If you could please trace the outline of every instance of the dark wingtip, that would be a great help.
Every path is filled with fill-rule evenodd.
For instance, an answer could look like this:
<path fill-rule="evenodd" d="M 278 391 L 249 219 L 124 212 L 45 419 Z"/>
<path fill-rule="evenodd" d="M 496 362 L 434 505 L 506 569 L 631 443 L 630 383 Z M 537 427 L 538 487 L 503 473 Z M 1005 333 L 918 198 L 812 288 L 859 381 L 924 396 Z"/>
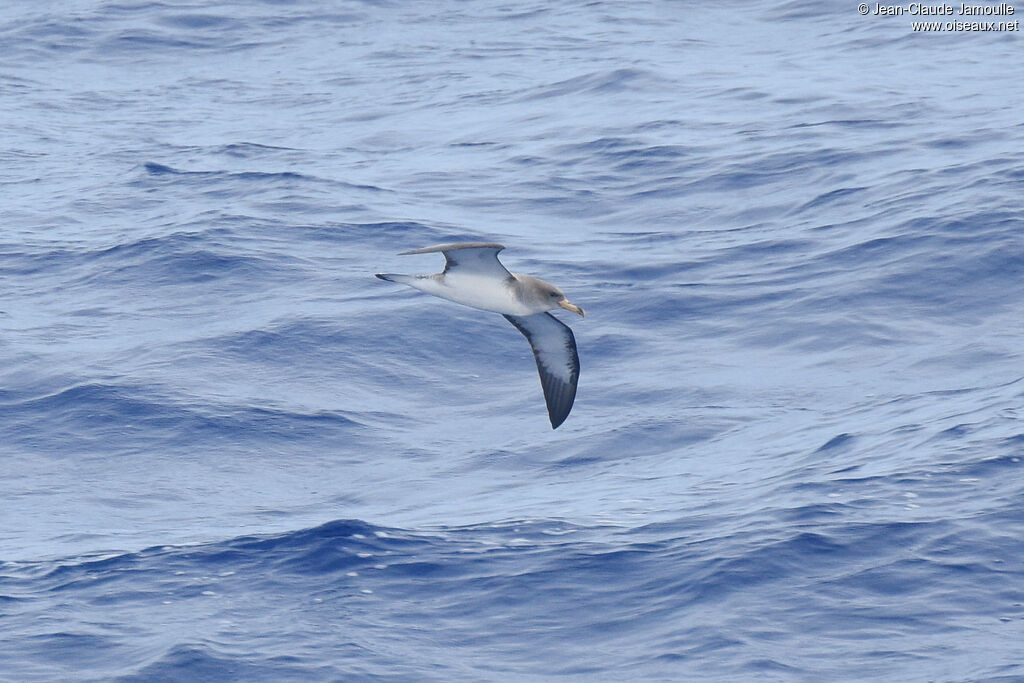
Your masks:
<path fill-rule="evenodd" d="M 389 281 L 390 281 L 389 275 L 381 273 L 376 273 L 375 276 L 376 277 L 382 280 Z"/>
<path fill-rule="evenodd" d="M 551 423 L 553 430 L 557 428 L 562 425 L 567 418 L 571 409 L 571 404 L 569 410 L 565 410 L 560 414 L 553 414 L 549 408 L 549 419 Z"/>

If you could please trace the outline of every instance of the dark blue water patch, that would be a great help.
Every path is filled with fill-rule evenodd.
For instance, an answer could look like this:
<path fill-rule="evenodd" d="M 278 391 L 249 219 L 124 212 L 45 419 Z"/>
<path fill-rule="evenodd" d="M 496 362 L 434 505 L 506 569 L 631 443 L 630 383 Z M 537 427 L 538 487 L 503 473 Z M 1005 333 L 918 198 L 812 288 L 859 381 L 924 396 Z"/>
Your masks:
<path fill-rule="evenodd" d="M 274 42 L 273 33 L 260 32 L 260 22 L 251 16 L 233 16 L 211 12 L 181 12 L 178 8 L 160 3 L 139 3 L 119 5 L 107 5 L 87 18 L 100 34 L 94 45 L 93 60 L 114 61 L 124 57 L 144 52 L 164 56 L 180 52 L 186 54 L 202 51 L 223 54 L 229 54 L 241 49 L 252 49 Z"/>
<path fill-rule="evenodd" d="M 869 188 L 865 187 L 849 187 L 830 190 L 819 195 L 812 200 L 795 209 L 794 213 L 799 214 L 813 209 L 817 209 L 826 206 L 832 207 L 836 205 L 851 205 L 859 200 L 859 195 Z"/>
<path fill-rule="evenodd" d="M 70 249 L 34 250 L 26 250 L 23 245 L 1 244 L 0 274 L 7 276 L 26 276 L 60 268 L 66 265 L 68 259 L 75 257 L 78 253 Z"/>
<path fill-rule="evenodd" d="M 973 249 L 951 244 L 947 255 L 933 259 L 920 255 L 917 259 L 912 255 L 897 268 L 892 268 L 868 286 L 865 296 L 885 301 L 899 302 L 929 316 L 944 316 L 960 313 L 968 314 L 972 319 L 1003 310 L 1014 305 L 1020 300 L 1021 278 L 1024 274 L 1024 253 L 1000 244 L 992 244 L 988 248 L 976 244 Z"/>
<path fill-rule="evenodd" d="M 633 358 L 638 350 L 635 340 L 630 335 L 615 333 L 590 333 L 586 334 L 589 354 L 602 359 L 616 359 Z"/>
<path fill-rule="evenodd" d="M 828 261 L 836 265 L 848 265 L 857 266 L 869 263 L 874 268 L 900 258 L 909 252 L 922 251 L 940 241 L 941 237 L 926 231 L 914 231 L 883 237 L 874 237 L 833 251 L 825 256 Z"/>
<path fill-rule="evenodd" d="M 267 407 L 202 405 L 181 397 L 176 398 L 156 387 L 87 383 L 70 387 L 50 395 L 6 404 L 0 420 L 0 435 L 13 447 L 58 458 L 75 458 L 90 454 L 115 455 L 151 453 L 158 444 L 161 452 L 194 453 L 198 451 L 233 449 L 313 439 L 336 442 L 340 437 L 350 441 L 361 426 L 356 420 L 339 412 L 300 413 Z"/>
<path fill-rule="evenodd" d="M 28 637 L 23 644 L 24 651 L 28 656 L 46 662 L 51 669 L 80 666 L 91 668 L 109 664 L 109 652 L 116 642 L 116 638 L 106 634 L 82 632 L 76 633 L 57 631 Z M 102 627 L 94 630 L 102 632 Z"/>
<path fill-rule="evenodd" d="M 115 584 L 126 591 L 159 581 L 194 597 L 199 589 L 215 584 L 232 583 L 241 589 L 249 580 L 295 581 L 304 576 L 312 582 L 330 581 L 329 575 L 338 575 L 338 580 L 349 584 L 354 575 L 344 574 L 354 568 L 369 570 L 382 562 L 400 566 L 396 587 L 407 577 L 429 578 L 434 572 L 430 567 L 452 552 L 446 563 L 460 557 L 458 537 L 482 534 L 498 539 L 528 536 L 535 543 L 553 539 L 542 535 L 549 526 L 537 524 L 536 531 L 509 523 L 489 532 L 489 527 L 447 530 L 436 533 L 416 533 L 373 526 L 357 520 L 337 520 L 315 528 L 264 536 L 250 536 L 193 546 L 158 546 L 132 553 L 93 558 L 87 556 L 46 563 L 0 563 L 0 589 L 11 598 L 18 599 L 41 591 L 61 593 L 74 592 L 91 601 L 117 593 Z M 135 592 L 135 599 L 146 601 L 145 592 Z M 469 538 L 467 547 L 472 548 L 476 542 Z"/>
<path fill-rule="evenodd" d="M 204 40 L 197 39 L 193 33 L 187 38 L 181 35 L 142 29 L 127 29 L 118 32 L 115 36 L 103 40 L 94 50 L 94 59 L 110 60 L 111 55 L 127 55 L 154 52 L 162 53 L 172 51 L 181 51 L 187 53 L 203 50 L 219 52 L 242 47 L 241 44 L 230 45 L 227 41 L 211 37 Z M 250 49 L 256 45 L 249 44 Z"/>
<path fill-rule="evenodd" d="M 966 424 L 958 424 L 942 430 L 935 438 L 941 439 L 948 438 L 960 438 L 966 436 L 975 431 L 974 425 Z"/>
<path fill-rule="evenodd" d="M 244 280 L 248 286 L 269 281 L 302 263 L 275 253 L 254 251 L 244 235 L 227 228 L 207 228 L 198 230 L 141 238 L 107 247 L 85 250 L 56 245 L 32 249 L 12 245 L 6 246 L 0 274 L 45 277 L 49 287 L 58 282 L 63 289 L 72 284 L 80 287 L 102 285 L 163 286 L 174 287 L 218 281 Z"/>
<path fill-rule="evenodd" d="M 80 281 L 84 284 L 97 285 L 102 283 L 124 285 L 178 287 L 189 284 L 201 284 L 227 280 L 244 281 L 257 285 L 267 282 L 274 275 L 282 272 L 282 263 L 274 258 L 240 254 L 230 248 L 193 247 L 192 243 L 207 245 L 207 240 L 186 235 L 176 235 L 145 240 L 132 244 L 120 245 L 94 255 L 92 259 L 95 268 Z"/>
<path fill-rule="evenodd" d="M 157 546 L 136 552 L 111 555 L 95 558 L 87 556 L 46 563 L 0 563 L 0 585 L 19 597 L 22 591 L 38 591 L 65 592 L 105 586 L 111 582 L 130 585 L 147 572 L 156 572 L 166 581 L 182 587 L 192 585 L 193 573 L 187 579 L 182 571 L 221 572 L 228 567 L 237 570 L 258 567 L 288 574 L 327 574 L 345 569 L 350 565 L 369 566 L 378 560 L 367 559 L 384 552 L 402 549 L 410 550 L 430 545 L 429 535 L 425 541 L 400 530 L 381 529 L 357 520 L 337 520 L 315 528 L 259 537 L 245 536 L 220 542 L 191 546 Z M 92 598 L 100 598 L 105 590 L 93 593 Z M 214 578 L 208 577 L 200 582 L 204 585 Z"/>
<path fill-rule="evenodd" d="M 180 172 L 170 167 L 160 164 L 152 162 L 147 162 L 143 165 L 146 171 L 153 175 L 179 174 Z"/>
<path fill-rule="evenodd" d="M 851 513 L 851 505 L 836 502 L 807 505 L 781 510 L 776 513 L 778 519 L 804 525 L 825 523 L 829 521 L 837 521 Z"/>
<path fill-rule="evenodd" d="M 854 440 L 853 434 L 843 433 L 832 438 L 827 442 L 818 448 L 816 452 L 820 453 L 847 447 L 851 446 Z"/>
<path fill-rule="evenodd" d="M 843 327 L 849 327 L 854 315 L 861 314 L 865 325 L 891 337 L 874 313 L 879 307 L 901 306 L 902 315 L 931 317 L 965 314 L 975 318 L 1004 310 L 1017 299 L 1018 283 L 1024 271 L 1024 258 L 1016 247 L 1018 222 L 1001 216 L 991 222 L 984 218 L 948 221 L 913 219 L 886 236 L 873 236 L 833 251 L 822 252 L 819 244 L 809 240 L 763 241 L 727 249 L 722 258 L 733 264 L 746 264 L 747 280 L 730 288 L 730 295 L 716 296 L 717 307 L 766 302 L 764 289 L 770 289 L 769 298 L 790 309 L 789 316 L 816 317 L 829 312 L 842 313 Z"/>
<path fill-rule="evenodd" d="M 687 576 L 674 578 L 656 589 L 666 600 L 681 605 L 687 604 L 694 605 L 719 602 L 736 593 L 748 594 L 752 591 L 769 593 L 771 584 L 794 579 L 805 571 L 811 571 L 826 558 L 835 558 L 840 553 L 847 554 L 849 550 L 819 534 L 803 532 L 773 543 L 766 541 L 747 548 L 739 547 L 735 555 L 710 557 L 705 562 L 697 561 Z"/>
<path fill-rule="evenodd" d="M 0 37 L 0 48 L 12 64 L 31 62 L 31 60 L 53 59 L 54 56 L 73 55 L 89 48 L 98 35 L 97 28 L 90 19 L 80 16 L 67 17 L 63 21 L 50 14 L 41 14 L 34 17 L 11 21 L 4 25 L 4 35 Z"/>
<path fill-rule="evenodd" d="M 459 141 L 450 143 L 448 146 L 454 148 L 484 148 L 503 149 L 507 148 L 507 145 L 492 141 Z"/>
<path fill-rule="evenodd" d="M 299 657 L 252 655 L 243 659 L 229 648 L 220 647 L 215 643 L 188 643 L 174 646 L 160 656 L 158 660 L 140 668 L 135 672 L 118 676 L 114 680 L 120 683 L 175 683 L 185 677 L 193 680 L 246 681 L 316 680 L 326 680 L 332 677 L 331 668 L 326 666 L 303 666 Z"/>
<path fill-rule="evenodd" d="M 355 339 L 333 320 L 321 320 L 305 319 L 297 321 L 286 321 L 273 325 L 270 329 L 250 330 L 214 339 L 205 340 L 202 345 L 210 351 L 235 356 L 246 362 L 292 365 L 300 357 L 312 359 L 322 355 L 329 355 L 332 348 L 349 346 Z"/>
<path fill-rule="evenodd" d="M 8 57 L 25 52 L 34 53 L 37 58 L 47 53 L 66 54 L 75 54 L 88 49 L 97 36 L 97 29 L 88 21 L 47 21 L 41 22 L 14 34 L 19 38 L 12 46 L 13 52 L 5 50 Z M 1 45 L 8 41 L 0 41 Z"/>
<path fill-rule="evenodd" d="M 896 150 L 874 150 L 870 153 L 840 148 L 821 148 L 808 151 L 788 151 L 745 157 L 741 160 L 730 160 L 725 166 L 695 175 L 685 176 L 676 182 L 686 193 L 709 192 L 713 193 L 743 191 L 767 186 L 773 183 L 785 183 L 790 186 L 795 182 L 801 182 L 813 172 L 822 172 L 834 168 L 855 165 L 863 161 L 893 154 Z M 653 190 L 642 188 L 633 195 L 640 198 Z"/>
<path fill-rule="evenodd" d="M 273 563 L 278 568 L 305 574 L 318 572 L 314 565 L 318 565 L 321 571 L 333 572 L 340 568 L 325 562 L 337 557 L 346 562 L 355 562 L 367 566 L 366 558 L 383 553 L 414 553 L 429 547 L 441 538 L 428 535 L 418 535 L 403 530 L 378 527 L 359 520 L 335 520 L 316 527 L 276 535 L 243 537 L 207 548 L 217 552 L 224 547 L 245 556 L 272 559 L 276 556 L 280 560 Z M 339 545 L 344 540 L 345 546 Z"/>
<path fill-rule="evenodd" d="M 885 565 L 872 567 L 845 577 L 835 583 L 860 595 L 876 595 L 884 597 L 900 596 L 905 599 L 924 594 L 932 594 L 936 588 L 936 583 L 928 584 L 914 581 L 914 577 L 918 577 L 926 573 L 935 580 L 937 574 L 944 574 L 953 579 L 972 577 L 985 573 L 979 564 L 950 564 L 919 559 L 899 559 Z"/>

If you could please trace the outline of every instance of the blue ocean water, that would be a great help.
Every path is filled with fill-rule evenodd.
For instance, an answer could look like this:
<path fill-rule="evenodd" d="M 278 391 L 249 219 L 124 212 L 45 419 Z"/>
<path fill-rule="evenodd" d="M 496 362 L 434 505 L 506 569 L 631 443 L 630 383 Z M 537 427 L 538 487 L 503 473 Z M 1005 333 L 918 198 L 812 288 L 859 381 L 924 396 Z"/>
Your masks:
<path fill-rule="evenodd" d="M 846 3 L 445 2 L 4 2 L 0 21 L 0 680 L 741 680 L 1024 680 L 1024 317 L 1024 84 L 1020 37 L 1014 32 L 916 33 L 907 17 L 862 16 Z M 400 251 L 457 239 L 503 242 L 506 266 L 553 281 L 589 314 L 571 317 L 583 365 L 574 412 L 552 432 L 528 344 L 503 319 L 373 279 L 373 272 L 436 272 L 439 255 L 395 256 Z"/>

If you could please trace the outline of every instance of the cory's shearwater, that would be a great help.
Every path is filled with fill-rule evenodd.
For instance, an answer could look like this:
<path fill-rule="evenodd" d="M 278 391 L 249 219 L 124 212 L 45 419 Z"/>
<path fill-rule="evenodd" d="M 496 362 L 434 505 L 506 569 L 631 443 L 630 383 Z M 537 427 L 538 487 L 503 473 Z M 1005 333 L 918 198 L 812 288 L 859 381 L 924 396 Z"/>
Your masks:
<path fill-rule="evenodd" d="M 546 311 L 560 307 L 584 316 L 583 309 L 571 303 L 559 288 L 532 276 L 510 273 L 498 260 L 497 255 L 505 247 L 494 243 L 450 243 L 403 252 L 399 255 L 442 252 L 447 262 L 442 273 L 424 275 L 376 274 L 378 278 L 407 285 L 432 295 L 482 310 L 500 313 L 528 339 L 534 354 L 543 389 L 552 428 L 556 428 L 563 423 L 573 406 L 579 373 L 579 362 L 574 336 L 571 329 Z"/>

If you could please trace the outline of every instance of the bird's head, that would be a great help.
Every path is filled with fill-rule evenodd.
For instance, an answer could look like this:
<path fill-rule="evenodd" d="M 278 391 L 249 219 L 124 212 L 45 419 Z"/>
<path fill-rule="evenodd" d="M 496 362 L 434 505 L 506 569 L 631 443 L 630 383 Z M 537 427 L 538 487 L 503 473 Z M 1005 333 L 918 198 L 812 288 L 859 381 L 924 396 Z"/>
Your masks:
<path fill-rule="evenodd" d="M 550 303 L 550 309 L 560 307 L 578 314 L 583 318 L 586 312 L 580 307 L 570 302 L 564 293 L 557 287 L 545 282 L 544 294 L 546 295 Z"/>

